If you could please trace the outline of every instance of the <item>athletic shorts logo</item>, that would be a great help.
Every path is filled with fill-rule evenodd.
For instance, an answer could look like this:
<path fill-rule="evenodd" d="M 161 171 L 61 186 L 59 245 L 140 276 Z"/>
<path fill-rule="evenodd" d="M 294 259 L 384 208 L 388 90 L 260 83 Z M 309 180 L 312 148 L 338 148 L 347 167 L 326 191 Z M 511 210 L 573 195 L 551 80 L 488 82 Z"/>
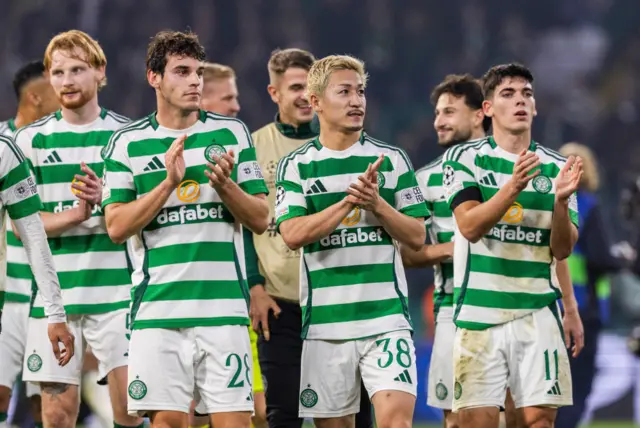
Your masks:
<path fill-rule="evenodd" d="M 510 224 L 515 224 L 519 223 L 523 220 L 524 212 L 522 205 L 518 202 L 514 202 L 508 210 L 503 217 L 504 221 Z"/>
<path fill-rule="evenodd" d="M 181 182 L 176 190 L 176 193 L 179 200 L 186 203 L 189 203 L 197 201 L 200 195 L 200 188 L 199 184 L 194 180 L 185 180 Z"/>
<path fill-rule="evenodd" d="M 383 188 L 386 182 L 386 180 L 383 173 L 380 171 L 378 171 L 377 174 L 377 183 L 379 188 Z"/>
<path fill-rule="evenodd" d="M 441 382 L 439 382 L 436 386 L 435 391 L 436 397 L 440 400 L 442 401 L 446 399 L 448 395 L 448 391 L 445 385 Z"/>
<path fill-rule="evenodd" d="M 312 389 L 308 387 L 301 392 L 300 397 L 300 402 L 304 407 L 308 408 L 312 408 L 317 404 L 318 400 L 318 396 L 316 392 Z"/>
<path fill-rule="evenodd" d="M 137 379 L 130 383 L 128 389 L 128 393 L 131 398 L 135 400 L 139 400 L 145 397 L 147 393 L 147 387 L 145 383 Z"/>
<path fill-rule="evenodd" d="M 462 385 L 457 381 L 456 380 L 454 387 L 454 398 L 457 400 L 459 400 L 462 394 Z"/>
<path fill-rule="evenodd" d="M 225 155 L 226 151 L 223 146 L 222 146 L 218 144 L 212 144 L 208 146 L 207 146 L 204 153 L 205 159 L 209 162 L 213 164 L 214 164 L 216 163 L 212 156 L 216 156 L 221 157 L 224 153 Z"/>
<path fill-rule="evenodd" d="M 346 226 L 353 226 L 357 225 L 360 221 L 362 215 L 361 210 L 359 207 L 355 207 L 342 221 L 341 223 Z"/>
<path fill-rule="evenodd" d="M 548 177 L 541 175 L 539 175 L 533 179 L 533 186 L 536 191 L 540 193 L 545 194 L 549 193 L 551 191 L 552 185 L 551 181 Z"/>
<path fill-rule="evenodd" d="M 275 205 L 278 206 L 283 202 L 285 198 L 286 192 L 283 186 L 278 186 L 276 192 L 276 198 Z"/>
<path fill-rule="evenodd" d="M 27 368 L 32 372 L 38 372 L 42 367 L 43 363 L 41 358 L 38 354 L 34 353 L 28 357 L 27 362 Z"/>

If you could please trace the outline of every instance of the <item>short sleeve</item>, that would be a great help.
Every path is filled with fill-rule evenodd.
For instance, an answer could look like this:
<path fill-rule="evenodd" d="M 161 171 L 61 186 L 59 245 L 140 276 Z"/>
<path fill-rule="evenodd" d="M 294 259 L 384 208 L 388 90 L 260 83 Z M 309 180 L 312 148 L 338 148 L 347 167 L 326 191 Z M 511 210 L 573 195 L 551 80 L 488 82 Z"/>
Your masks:
<path fill-rule="evenodd" d="M 43 206 L 37 192 L 37 186 L 26 159 L 20 149 L 14 144 L 13 140 L 7 137 L 0 137 L 0 199 L 7 210 L 9 215 L 12 220 L 17 220 L 43 210 Z"/>
<path fill-rule="evenodd" d="M 403 151 L 399 151 L 395 163 L 394 167 L 397 173 L 397 181 L 394 198 L 395 208 L 400 212 L 408 216 L 419 218 L 421 217 L 425 218 L 429 216 L 428 210 L 424 198 L 423 194 L 419 186 L 415 173 L 407 156 Z"/>
<path fill-rule="evenodd" d="M 295 159 L 288 157 L 284 157 L 279 161 L 276 174 L 276 191 L 275 206 L 276 226 L 278 233 L 281 223 L 289 219 L 307 215 L 307 209 L 306 200 L 303 191 L 300 177 Z"/>
<path fill-rule="evenodd" d="M 134 182 L 134 176 L 130 160 L 126 151 L 126 141 L 119 132 L 115 132 L 112 136 L 106 148 L 102 153 L 104 161 L 102 202 L 103 208 L 110 204 L 117 203 L 127 203 L 136 200 L 137 196 L 137 191 Z"/>
<path fill-rule="evenodd" d="M 568 206 L 570 219 L 572 223 L 577 227 L 575 228 L 579 228 L 579 217 L 578 204 L 577 193 L 574 193 L 570 196 Z"/>
<path fill-rule="evenodd" d="M 268 194 L 268 192 L 259 163 L 257 162 L 255 148 L 253 145 L 251 137 L 245 125 L 242 123 L 242 129 L 237 137 L 239 146 L 238 158 L 236 167 L 237 171 L 235 175 L 237 178 L 237 183 L 246 193 L 254 195 L 259 194 Z"/>
<path fill-rule="evenodd" d="M 475 169 L 474 160 L 474 151 L 459 146 L 455 146 L 447 150 L 444 156 L 442 169 L 443 177 L 443 187 L 448 206 L 450 206 L 457 195 L 466 188 L 474 187 L 479 189 L 473 170 Z"/>

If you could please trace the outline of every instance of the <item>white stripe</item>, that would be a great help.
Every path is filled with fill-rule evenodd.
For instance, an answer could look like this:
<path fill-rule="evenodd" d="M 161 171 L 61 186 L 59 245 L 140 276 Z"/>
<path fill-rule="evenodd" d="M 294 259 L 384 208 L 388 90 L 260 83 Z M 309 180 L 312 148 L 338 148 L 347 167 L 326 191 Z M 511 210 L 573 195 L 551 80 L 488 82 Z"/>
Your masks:
<path fill-rule="evenodd" d="M 366 265 L 381 264 L 390 264 L 395 248 L 391 245 L 373 245 L 357 247 L 332 249 L 308 254 L 303 254 L 310 272 L 330 268 L 353 266 L 362 266 L 366 269 Z M 356 228 L 349 232 L 357 233 Z"/>
<path fill-rule="evenodd" d="M 381 333 L 399 330 L 411 330 L 411 327 L 402 314 L 396 314 L 370 320 L 353 321 L 341 323 L 333 323 L 310 325 L 306 339 L 311 340 L 315 339 L 332 340 L 344 340 L 345 337 L 354 338 L 359 338 L 371 336 L 373 330 Z"/>
<path fill-rule="evenodd" d="M 189 262 L 191 263 L 172 264 L 150 268 L 149 271 L 151 284 L 157 284 L 174 282 L 179 281 L 208 281 L 212 280 L 227 281 L 238 280 L 234 262 Z"/>
<path fill-rule="evenodd" d="M 553 257 L 548 246 L 536 246 L 519 243 L 508 243 L 497 240 L 484 238 L 472 245 L 472 254 L 516 261 L 526 261 L 546 263 L 551 263 Z"/>
<path fill-rule="evenodd" d="M 306 180 L 301 180 L 303 191 L 306 194 L 317 181 L 320 181 L 327 191 L 326 194 L 337 193 L 341 193 L 346 191 L 352 183 L 361 183 L 358 179 L 363 173 L 352 173 L 350 174 L 341 174 L 323 177 L 304 179 Z M 384 188 L 396 189 L 397 181 L 397 176 L 385 172 L 385 181 Z M 310 194 L 317 194 L 313 190 Z"/>
<path fill-rule="evenodd" d="M 332 305 L 384 300 L 397 298 L 398 294 L 396 290 L 393 282 L 386 282 L 384 283 L 378 283 L 358 284 L 335 287 L 325 287 L 312 290 L 313 307 Z"/>
<path fill-rule="evenodd" d="M 31 280 L 22 279 L 7 277 L 6 284 L 6 291 L 24 295 L 31 296 Z"/>
<path fill-rule="evenodd" d="M 148 248 L 158 248 L 172 245 L 211 242 L 231 242 L 235 226 L 233 223 L 212 222 L 208 223 L 181 224 L 170 226 L 144 233 L 145 242 Z"/>
<path fill-rule="evenodd" d="M 54 256 L 54 263 L 58 272 L 77 272 L 84 269 L 127 269 L 127 264 L 124 251 L 112 252 L 89 252 L 70 254 L 60 254 Z"/>
<path fill-rule="evenodd" d="M 85 287 L 78 287 L 62 290 L 63 298 L 65 304 L 91 304 L 114 303 L 130 299 L 129 292 L 130 286 L 107 286 Z"/>
<path fill-rule="evenodd" d="M 103 216 L 94 216 L 85 221 L 79 225 L 62 233 L 60 236 L 85 236 L 99 234 L 107 234 L 105 221 Z"/>
<path fill-rule="evenodd" d="M 470 288 L 476 290 L 482 290 L 496 292 L 523 293 L 538 294 L 545 294 L 551 292 L 550 284 L 550 280 L 538 278 L 515 278 L 507 277 L 502 275 L 485 273 L 471 272 L 469 279 Z"/>
<path fill-rule="evenodd" d="M 49 148 L 45 149 L 35 148 L 32 149 L 32 159 L 35 166 L 72 165 L 79 165 L 80 162 L 91 163 L 101 163 L 102 159 L 100 153 L 103 145 L 93 145 L 95 146 L 60 148 Z M 57 152 L 59 160 L 53 157 L 53 152 Z M 44 163 L 50 157 L 53 159 Z M 81 171 L 78 171 L 79 174 L 84 175 Z M 93 171 L 99 173 L 99 171 Z"/>
<path fill-rule="evenodd" d="M 216 300 L 186 300 L 168 301 L 142 302 L 136 315 L 136 321 L 147 320 L 151 320 L 155 321 L 179 318 L 204 318 L 227 317 L 247 317 L 248 315 L 246 302 L 242 299 L 220 299 Z"/>
<path fill-rule="evenodd" d="M 456 321 L 463 321 L 494 325 L 501 324 L 523 317 L 530 313 L 537 311 L 539 309 L 513 309 L 505 310 L 497 308 L 490 308 L 468 305 L 470 304 L 466 304 L 461 308 Z"/>
<path fill-rule="evenodd" d="M 19 247 L 8 245 L 6 254 L 7 262 L 10 263 L 24 264 L 28 264 L 28 260 L 26 252 L 23 247 Z"/>

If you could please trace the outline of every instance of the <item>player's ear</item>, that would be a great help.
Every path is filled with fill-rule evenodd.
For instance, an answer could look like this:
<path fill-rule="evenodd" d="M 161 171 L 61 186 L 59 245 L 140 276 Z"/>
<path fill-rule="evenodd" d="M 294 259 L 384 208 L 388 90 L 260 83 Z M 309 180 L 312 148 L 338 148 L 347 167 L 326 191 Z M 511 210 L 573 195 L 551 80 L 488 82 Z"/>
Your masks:
<path fill-rule="evenodd" d="M 269 94 L 273 102 L 277 104 L 279 100 L 277 95 L 277 89 L 274 85 L 270 83 L 267 87 L 267 91 Z"/>
<path fill-rule="evenodd" d="M 488 100 L 484 100 L 482 104 L 482 111 L 486 117 L 491 117 L 493 116 L 493 108 L 492 101 Z"/>
<path fill-rule="evenodd" d="M 158 89 L 160 87 L 161 77 L 160 73 L 153 72 L 152 70 L 147 70 L 147 78 L 148 82 L 154 89 Z"/>
<path fill-rule="evenodd" d="M 474 115 L 473 122 L 474 127 L 479 127 L 482 123 L 484 119 L 485 115 L 483 111 L 483 109 L 479 109 L 474 112 Z"/>
<path fill-rule="evenodd" d="M 106 77 L 106 66 L 101 66 L 96 69 L 96 75 L 98 82 L 104 82 Z"/>
<path fill-rule="evenodd" d="M 320 99 L 316 94 L 312 93 L 308 94 L 308 101 L 309 103 L 312 107 L 315 112 L 321 112 L 322 110 L 320 103 Z"/>

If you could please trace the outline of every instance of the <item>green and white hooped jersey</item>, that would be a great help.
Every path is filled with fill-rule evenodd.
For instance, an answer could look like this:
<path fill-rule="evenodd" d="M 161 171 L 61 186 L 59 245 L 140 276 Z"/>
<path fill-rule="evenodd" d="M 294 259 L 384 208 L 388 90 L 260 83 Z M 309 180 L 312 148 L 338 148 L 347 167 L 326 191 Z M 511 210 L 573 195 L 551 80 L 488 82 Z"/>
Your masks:
<path fill-rule="evenodd" d="M 36 184 L 30 172 L 29 165 L 23 154 L 17 147 L 11 138 L 4 136 L 0 136 L 0 218 L 5 218 L 5 211 L 11 219 L 16 220 L 31 215 L 40 211 L 42 204 L 37 192 Z M 0 282 L 0 312 L 5 301 L 18 302 L 14 289 L 5 289 L 5 285 Z"/>
<path fill-rule="evenodd" d="M 541 173 L 532 180 L 503 217 L 492 230 L 475 244 L 465 239 L 455 224 L 454 273 L 454 321 L 458 327 L 469 329 L 483 329 L 519 318 L 553 303 L 561 296 L 555 273 L 555 262 L 550 249 L 550 239 L 556 187 L 554 180 L 567 160 L 561 155 L 532 141 L 529 150 L 539 155 Z M 453 147 L 445 152 L 443 167 L 443 185 L 449 206 L 458 193 L 467 188 L 474 187 L 479 189 L 485 202 L 493 196 L 511 179 L 514 164 L 519 156 L 501 149 L 491 137 L 478 141 Z M 569 206 L 571 221 L 578 227 L 577 199 L 575 194 L 570 197 Z"/>
<path fill-rule="evenodd" d="M 411 322 L 408 311 L 408 296 L 406 279 L 400 254 L 393 240 L 373 214 L 356 207 L 330 235 L 304 247 L 301 259 L 300 298 L 303 316 L 303 339 L 344 340 L 363 338 L 397 330 L 412 330 Z M 276 175 L 277 194 L 275 211 L 278 229 L 285 220 L 320 212 L 347 197 L 346 189 L 383 153 L 386 157 L 378 171 L 378 183 L 381 196 L 393 207 L 406 215 L 419 218 L 428 217 L 428 212 L 409 159 L 404 151 L 371 138 L 363 133 L 360 140 L 344 151 L 334 151 L 322 146 L 317 138 L 280 160 Z"/>
<path fill-rule="evenodd" d="M 186 328 L 199 326 L 248 325 L 248 290 L 242 275 L 241 260 L 234 245 L 234 240 L 243 238 L 233 216 L 204 174 L 206 164 L 214 155 L 233 150 L 236 162 L 231 177 L 243 191 L 253 195 L 268 193 L 249 133 L 244 123 L 236 119 L 200 111 L 198 121 L 188 129 L 178 130 L 167 129 L 159 125 L 154 113 L 129 125 L 113 135 L 108 147 L 104 152 L 105 166 L 103 197 L 103 207 L 115 203 L 128 203 L 144 197 L 166 179 L 165 153 L 176 138 L 187 135 L 184 145 L 185 177 L 153 220 L 145 226 L 140 234 L 131 238 L 133 282 L 131 317 L 133 329 L 156 328 Z"/>
<path fill-rule="evenodd" d="M 102 108 L 99 118 L 88 125 L 74 125 L 65 121 L 59 111 L 20 129 L 15 136 L 16 144 L 24 153 L 31 165 L 45 212 L 58 213 L 76 207 L 79 202 L 72 190 L 71 185 L 76 174 L 85 175 L 81 171 L 81 162 L 85 162 L 100 178 L 103 170 L 101 153 L 114 131 L 127 123 L 129 119 Z M 49 244 L 58 275 L 67 314 L 83 314 L 104 313 L 129 307 L 131 284 L 127 268 L 125 245 L 113 243 L 107 233 L 103 212 L 99 206 L 95 206 L 91 218 L 57 237 L 48 238 Z M 31 280 L 31 272 L 27 263 L 26 254 L 12 233 L 8 231 L 8 267 L 9 279 L 24 285 L 28 282 L 32 284 L 33 299 L 31 317 L 44 317 L 44 309 L 37 289 Z"/>

